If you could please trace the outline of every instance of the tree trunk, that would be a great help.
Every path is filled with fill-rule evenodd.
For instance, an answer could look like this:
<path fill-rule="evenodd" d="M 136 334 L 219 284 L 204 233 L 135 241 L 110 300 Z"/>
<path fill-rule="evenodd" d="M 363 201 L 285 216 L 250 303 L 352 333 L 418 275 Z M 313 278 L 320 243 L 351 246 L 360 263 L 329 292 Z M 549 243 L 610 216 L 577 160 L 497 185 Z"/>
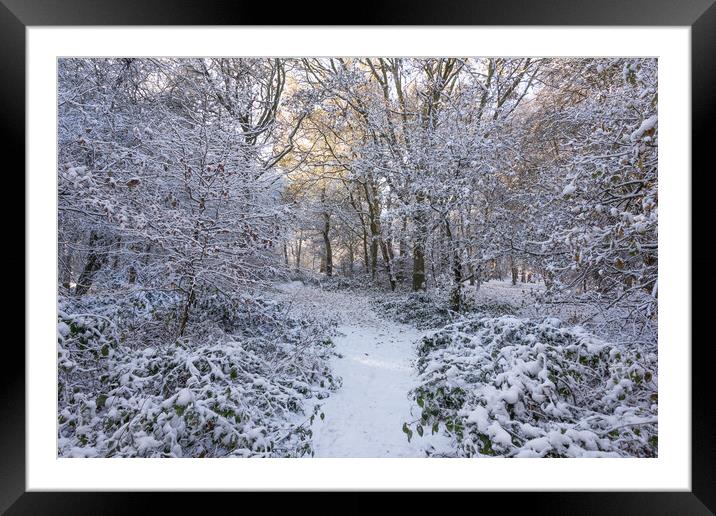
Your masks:
<path fill-rule="evenodd" d="M 386 242 L 381 241 L 381 248 L 384 260 L 386 264 L 391 291 L 394 291 L 396 286 L 396 282 L 394 278 L 392 268 L 391 255 L 390 251 Z"/>
<path fill-rule="evenodd" d="M 460 258 L 460 253 L 458 248 L 454 241 L 449 221 L 446 218 L 444 222 L 445 226 L 445 233 L 452 260 L 453 286 L 450 295 L 450 306 L 453 311 L 458 312 L 461 310 L 462 304 L 462 264 Z"/>
<path fill-rule="evenodd" d="M 374 280 L 376 276 L 378 248 L 380 249 L 383 260 L 386 266 L 389 282 L 393 292 L 396 285 L 393 273 L 392 254 L 392 250 L 389 246 L 390 244 L 383 239 L 381 223 L 380 224 L 381 210 L 378 193 L 375 185 L 371 185 L 371 189 L 364 183 L 364 189 L 368 204 L 369 209 L 368 211 L 371 236 L 371 273 Z"/>
<path fill-rule="evenodd" d="M 453 289 L 451 293 L 451 309 L 459 313 L 462 307 L 462 265 L 460 261 L 459 253 L 456 250 L 453 254 L 453 262 L 452 266 L 453 272 Z"/>
<path fill-rule="evenodd" d="M 329 236 L 330 228 L 330 215 L 327 211 L 323 213 L 324 222 L 323 231 L 322 230 L 323 236 L 325 252 L 325 272 L 327 276 L 331 277 L 333 272 L 333 263 L 332 248 Z"/>
<path fill-rule="evenodd" d="M 188 293 L 186 302 L 179 323 L 179 328 L 178 330 L 179 336 L 183 336 L 187 324 L 190 316 L 190 312 L 191 306 L 195 299 L 195 294 L 194 285 L 193 283 Z"/>
<path fill-rule="evenodd" d="M 413 248 L 413 264 L 412 285 L 414 291 L 422 290 L 426 290 L 425 271 L 424 243 L 416 241 Z"/>
<path fill-rule="evenodd" d="M 90 236 L 89 241 L 89 250 L 86 262 L 83 270 L 77 282 L 74 292 L 76 296 L 81 296 L 86 294 L 91 287 L 95 274 L 100 270 L 102 263 L 102 259 L 97 253 L 96 245 L 99 240 L 99 236 L 93 231 Z"/>
<path fill-rule="evenodd" d="M 371 231 L 370 257 L 370 265 L 371 279 L 375 280 L 377 268 L 377 262 L 378 244 L 376 235 Z"/>
<path fill-rule="evenodd" d="M 419 210 L 415 217 L 416 233 L 413 249 L 413 264 L 412 285 L 414 291 L 422 290 L 426 290 L 425 261 L 425 244 L 427 236 L 427 229 L 425 215 L 422 211 L 422 203 L 425 197 L 421 194 L 417 194 L 416 199 L 420 212 Z"/>
<path fill-rule="evenodd" d="M 363 226 L 363 243 L 364 261 L 364 265 L 365 273 L 368 274 L 370 273 L 370 268 L 368 250 L 368 246 L 367 242 L 368 238 L 367 233 L 365 226 Z"/>
<path fill-rule="evenodd" d="M 405 279 L 407 260 L 407 243 L 405 237 L 407 230 L 407 218 L 403 217 L 402 225 L 402 229 L 398 245 L 399 249 L 399 259 L 396 274 L 396 279 L 399 283 L 403 283 Z"/>
<path fill-rule="evenodd" d="M 71 287 L 72 275 L 72 252 L 70 247 L 65 243 L 62 262 L 60 272 L 61 281 L 63 288 L 69 292 Z"/>
<path fill-rule="evenodd" d="M 371 240 L 370 247 L 370 267 L 372 280 L 375 280 L 377 269 L 377 259 L 380 236 L 380 232 L 377 224 L 372 205 L 369 203 L 370 207 L 369 211 L 370 227 Z"/>
<path fill-rule="evenodd" d="M 302 236 L 302 231 L 299 232 L 299 237 L 297 247 L 296 258 L 295 269 L 297 273 L 300 271 L 301 264 L 301 260 L 302 242 L 303 241 Z"/>
<path fill-rule="evenodd" d="M 518 269 L 514 261 L 514 259 L 511 255 L 510 260 L 510 265 L 512 281 L 512 285 L 516 285 L 517 284 L 518 274 Z"/>

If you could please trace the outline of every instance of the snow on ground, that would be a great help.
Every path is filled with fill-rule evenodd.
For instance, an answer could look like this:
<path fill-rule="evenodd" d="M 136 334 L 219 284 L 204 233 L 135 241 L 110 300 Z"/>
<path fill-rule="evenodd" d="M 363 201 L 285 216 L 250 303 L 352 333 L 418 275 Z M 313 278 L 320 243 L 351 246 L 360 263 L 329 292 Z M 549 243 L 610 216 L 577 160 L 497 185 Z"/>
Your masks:
<path fill-rule="evenodd" d="M 324 419 L 316 418 L 313 425 L 315 457 L 425 457 L 425 449 L 431 447 L 439 453 L 448 453 L 451 449 L 449 438 L 428 432 L 422 437 L 414 434 L 410 443 L 402 430 L 403 423 L 419 420 L 420 409 L 408 397 L 408 391 L 416 385 L 416 374 L 412 362 L 415 357 L 415 344 L 425 333 L 409 326 L 388 321 L 380 317 L 371 306 L 367 297 L 355 292 L 331 292 L 297 282 L 279 286 L 280 296 L 291 303 L 291 311 L 336 319 L 339 325 L 338 334 L 334 339 L 336 351 L 342 358 L 335 358 L 332 365 L 335 373 L 343 378 L 343 386 L 322 403 Z"/>

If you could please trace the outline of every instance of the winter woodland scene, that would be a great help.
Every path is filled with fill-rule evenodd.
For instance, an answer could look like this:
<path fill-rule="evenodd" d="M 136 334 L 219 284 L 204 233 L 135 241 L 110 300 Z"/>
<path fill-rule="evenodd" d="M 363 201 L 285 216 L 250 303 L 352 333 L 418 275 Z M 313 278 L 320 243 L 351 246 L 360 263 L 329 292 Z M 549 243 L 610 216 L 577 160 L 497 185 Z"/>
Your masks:
<path fill-rule="evenodd" d="M 656 457 L 658 449 L 657 301 L 658 295 L 657 60 L 637 58 L 350 58 L 67 58 L 58 60 L 58 310 L 57 314 L 58 452 L 59 457 L 536 457 Z"/>

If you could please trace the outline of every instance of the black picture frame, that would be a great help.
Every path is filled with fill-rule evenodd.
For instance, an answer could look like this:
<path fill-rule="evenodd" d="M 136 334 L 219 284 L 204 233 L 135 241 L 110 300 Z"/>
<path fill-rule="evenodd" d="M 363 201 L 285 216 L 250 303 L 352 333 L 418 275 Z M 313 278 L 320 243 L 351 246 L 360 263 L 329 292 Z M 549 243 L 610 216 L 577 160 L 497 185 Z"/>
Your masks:
<path fill-rule="evenodd" d="M 25 29 L 29 26 L 68 25 L 281 25 L 285 24 L 334 25 L 337 18 L 358 25 L 548 25 L 691 26 L 692 113 L 692 170 L 709 165 L 715 116 L 716 78 L 716 5 L 713 0 L 612 0 L 598 2 L 586 0 L 530 0 L 488 1 L 462 0 L 440 3 L 417 0 L 345 5 L 346 13 L 338 17 L 338 4 L 322 1 L 270 8 L 259 2 L 208 0 L 0 0 L 0 50 L 2 57 L 0 88 L 0 111 L 2 118 L 2 156 L 14 156 L 17 160 L 15 170 L 24 170 L 25 126 Z M 716 510 L 715 451 L 710 394 L 710 340 L 692 342 L 692 492 L 487 493 L 467 494 L 485 510 L 492 498 L 509 499 L 509 509 L 524 508 L 527 514 L 711 514 Z M 173 510 L 173 506 L 187 510 L 198 501 L 186 494 L 106 493 L 41 493 L 25 491 L 25 357 L 21 346 L 5 344 L 4 358 L 11 366 L 4 366 L 0 375 L 0 509 L 12 514 L 128 514 L 153 512 L 158 500 L 164 513 Z M 373 510 L 374 504 L 367 496 L 341 502 L 338 514 Z M 428 509 L 423 496 L 414 493 L 399 512 Z M 693 189 L 692 206 L 708 208 L 708 193 Z M 292 494 L 289 503 L 296 509 L 311 506 L 302 494 Z M 247 493 L 211 495 L 212 504 L 240 495 L 245 502 Z M 692 303 L 694 315 L 705 316 L 708 306 Z M 692 259 L 692 271 L 708 265 L 705 259 Z M 25 267 L 25 277 L 32 272 Z M 686 346 L 691 343 L 669 343 Z"/>

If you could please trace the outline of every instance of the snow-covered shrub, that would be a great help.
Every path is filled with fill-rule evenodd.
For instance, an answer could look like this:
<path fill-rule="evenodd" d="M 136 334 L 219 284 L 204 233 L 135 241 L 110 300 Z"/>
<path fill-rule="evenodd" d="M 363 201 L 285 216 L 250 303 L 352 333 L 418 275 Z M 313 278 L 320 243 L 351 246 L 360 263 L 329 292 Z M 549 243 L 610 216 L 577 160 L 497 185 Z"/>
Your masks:
<path fill-rule="evenodd" d="M 411 324 L 420 329 L 430 329 L 440 327 L 459 319 L 459 315 L 448 308 L 447 301 L 429 292 L 418 292 L 385 294 L 373 300 L 377 306 L 378 310 L 388 318 L 404 324 Z"/>
<path fill-rule="evenodd" d="M 196 324 L 205 323 L 216 324 L 224 331 L 231 334 L 243 333 L 249 335 L 255 335 L 257 331 L 262 332 L 272 330 L 281 325 L 298 323 L 296 320 L 286 317 L 278 303 L 274 300 L 264 298 L 248 294 L 237 294 L 230 296 L 215 293 L 201 296 L 192 308 L 194 313 L 192 321 Z"/>
<path fill-rule="evenodd" d="M 127 346 L 144 346 L 146 342 L 151 341 L 155 338 L 165 338 L 173 333 L 181 309 L 182 297 L 178 292 L 157 291 L 138 289 L 122 293 L 110 292 L 74 297 L 59 296 L 59 311 L 69 314 L 86 314 L 97 319 L 102 319 L 113 324 L 117 339 Z"/>
<path fill-rule="evenodd" d="M 279 307 L 274 307 L 273 327 L 267 326 L 268 314 L 261 318 L 260 331 L 251 338 L 219 331 L 192 333 L 189 337 L 151 341 L 163 343 L 149 346 L 121 339 L 122 332 L 113 321 L 103 316 L 75 314 L 60 311 L 58 319 L 59 413 L 59 455 L 73 457 L 148 457 L 299 456 L 312 453 L 310 424 L 319 410 L 319 404 L 341 381 L 332 376 L 327 364 L 332 345 L 328 328 L 304 319 L 300 320 L 281 315 Z"/>
<path fill-rule="evenodd" d="M 319 276 L 317 281 L 312 282 L 325 290 L 334 292 L 339 291 L 367 291 L 376 290 L 377 285 L 364 276 L 356 275 L 352 277 L 342 276 L 323 277 Z"/>
<path fill-rule="evenodd" d="M 434 329 L 463 320 L 467 317 L 484 316 L 494 317 L 516 314 L 520 309 L 507 302 L 490 301 L 477 303 L 473 296 L 465 296 L 462 301 L 460 313 L 449 309 L 449 289 L 437 289 L 427 292 L 423 291 L 415 292 L 382 293 L 373 300 L 380 312 L 390 319 L 406 324 L 414 325 L 420 329 Z"/>
<path fill-rule="evenodd" d="M 507 315 L 514 315 L 519 312 L 520 308 L 508 302 L 488 302 L 486 303 L 475 304 L 471 306 L 472 311 L 486 317 L 499 317 Z"/>
<path fill-rule="evenodd" d="M 579 327 L 563 327 L 559 320 L 549 319 L 539 322 L 506 316 L 498 318 L 478 318 L 455 324 L 422 339 L 418 349 L 419 386 L 410 393 L 422 409 L 420 420 L 402 428 L 407 434 L 445 431 L 456 439 L 457 456 L 561 457 L 631 456 L 650 457 L 657 455 L 657 403 L 656 350 L 636 349 L 610 344 L 599 340 Z"/>

